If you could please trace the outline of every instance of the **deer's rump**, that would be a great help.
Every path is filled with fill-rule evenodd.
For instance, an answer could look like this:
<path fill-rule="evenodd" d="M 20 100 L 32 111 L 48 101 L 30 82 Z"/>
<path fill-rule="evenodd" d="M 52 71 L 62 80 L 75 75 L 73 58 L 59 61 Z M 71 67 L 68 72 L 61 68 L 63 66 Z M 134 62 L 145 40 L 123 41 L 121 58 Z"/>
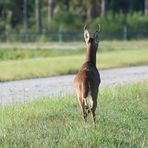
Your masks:
<path fill-rule="evenodd" d="M 93 66 L 88 64 L 87 65 L 83 65 L 77 75 L 75 76 L 74 83 L 75 88 L 77 88 L 77 91 L 81 92 L 84 98 L 88 97 L 89 93 L 90 95 L 92 91 L 93 90 L 99 87 L 100 81 L 101 83 L 100 79 L 100 75 L 98 71 L 95 66 L 91 67 Z"/>

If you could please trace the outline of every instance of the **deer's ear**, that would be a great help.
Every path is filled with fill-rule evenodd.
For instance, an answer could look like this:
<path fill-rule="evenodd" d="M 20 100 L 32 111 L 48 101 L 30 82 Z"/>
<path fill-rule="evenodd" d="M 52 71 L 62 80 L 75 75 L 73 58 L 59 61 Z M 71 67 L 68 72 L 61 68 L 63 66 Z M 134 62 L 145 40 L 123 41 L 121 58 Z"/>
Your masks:
<path fill-rule="evenodd" d="M 99 32 L 97 30 L 94 35 L 94 39 L 96 43 L 97 42 L 98 44 L 99 40 Z"/>
<path fill-rule="evenodd" d="M 87 29 L 86 31 L 85 29 L 84 34 L 84 38 L 86 43 L 88 43 L 89 37 L 90 39 L 90 35 Z"/>

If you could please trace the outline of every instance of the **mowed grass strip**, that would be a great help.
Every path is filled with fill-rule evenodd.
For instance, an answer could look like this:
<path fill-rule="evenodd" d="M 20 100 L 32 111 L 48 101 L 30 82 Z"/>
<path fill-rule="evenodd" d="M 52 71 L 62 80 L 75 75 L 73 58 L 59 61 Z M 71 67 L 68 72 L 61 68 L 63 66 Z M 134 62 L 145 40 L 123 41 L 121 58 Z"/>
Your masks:
<path fill-rule="evenodd" d="M 85 54 L 80 54 L 82 55 L 71 55 L 65 56 L 47 57 L 43 57 L 30 59 L 14 60 L 0 61 L 0 81 L 17 80 L 21 79 L 34 78 L 45 77 L 59 75 L 68 74 L 72 74 L 79 70 L 80 65 L 84 62 L 85 58 Z M 123 50 L 118 51 L 106 52 L 99 52 L 98 50 L 97 57 L 97 67 L 100 69 L 108 68 L 117 67 L 129 66 L 144 65 L 148 64 L 148 60 L 147 56 L 148 54 L 148 50 L 143 50 L 137 49 L 139 50 L 129 50 L 121 51 Z"/>
<path fill-rule="evenodd" d="M 53 98 L 46 98 L 26 104 L 18 104 L 9 106 L 1 107 L 0 110 L 0 118 L 2 122 L 0 122 L 0 147 L 37 147 L 35 148 L 44 147 L 56 147 L 60 148 L 67 147 L 77 148 L 82 147 L 148 147 L 148 110 L 147 106 L 148 102 L 148 84 L 147 86 L 148 81 L 144 81 L 146 82 L 141 83 L 123 86 L 112 88 L 108 87 L 101 90 L 99 96 L 99 100 L 98 107 L 96 113 L 97 122 L 97 126 L 96 131 L 93 127 L 91 118 L 88 115 L 88 120 L 86 124 L 83 123 L 81 115 L 81 110 L 78 103 L 75 95 Z"/>
<path fill-rule="evenodd" d="M 0 61 L 4 60 L 8 60 L 27 59 L 35 58 L 48 57 L 52 57 L 70 55 L 78 55 L 86 53 L 86 47 L 85 42 L 65 42 L 61 43 L 57 42 L 51 42 L 49 43 L 5 43 L 1 43 L 0 50 Z M 115 51 L 124 50 L 122 51 L 129 50 L 137 50 L 137 49 L 141 50 L 146 49 L 148 50 L 148 40 L 138 40 L 124 41 L 120 41 L 115 40 L 111 41 L 100 41 L 99 46 L 99 52 L 110 51 Z"/>
<path fill-rule="evenodd" d="M 50 49 L 55 48 L 53 49 L 58 49 L 59 46 L 61 48 L 59 49 L 65 50 L 65 48 L 63 47 L 67 46 L 76 47 L 71 49 L 78 49 L 86 47 L 84 39 L 83 41 L 83 37 L 81 41 L 82 42 L 45 42 L 27 43 L 14 42 L 8 43 L 10 42 L 5 43 L 1 43 L 0 50 L 7 49 L 19 49 L 23 50 L 34 49 L 32 50 L 39 49 Z M 147 39 L 143 40 L 108 40 L 110 41 L 100 40 L 99 46 L 102 51 L 111 50 L 118 50 L 125 49 L 123 50 L 134 49 L 147 49 L 148 47 L 148 40 Z"/>

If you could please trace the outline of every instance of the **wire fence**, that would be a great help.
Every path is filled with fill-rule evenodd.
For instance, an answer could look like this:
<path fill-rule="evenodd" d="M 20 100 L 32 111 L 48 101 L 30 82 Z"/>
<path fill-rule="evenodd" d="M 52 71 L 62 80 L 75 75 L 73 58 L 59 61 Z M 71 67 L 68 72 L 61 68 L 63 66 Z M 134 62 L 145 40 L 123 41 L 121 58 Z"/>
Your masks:
<path fill-rule="evenodd" d="M 0 37 L 0 42 L 36 42 L 40 41 L 44 42 L 53 41 L 63 42 L 74 41 L 82 41 L 83 39 L 83 35 L 82 31 L 80 32 L 45 32 L 41 34 L 35 33 L 9 33 L 1 34 Z M 137 32 L 128 32 L 125 30 L 126 31 L 115 33 L 105 33 L 101 32 L 100 35 L 100 39 L 103 40 L 110 40 L 114 39 L 121 40 L 138 39 L 147 39 L 148 37 L 148 32 L 141 32 L 143 33 Z"/>

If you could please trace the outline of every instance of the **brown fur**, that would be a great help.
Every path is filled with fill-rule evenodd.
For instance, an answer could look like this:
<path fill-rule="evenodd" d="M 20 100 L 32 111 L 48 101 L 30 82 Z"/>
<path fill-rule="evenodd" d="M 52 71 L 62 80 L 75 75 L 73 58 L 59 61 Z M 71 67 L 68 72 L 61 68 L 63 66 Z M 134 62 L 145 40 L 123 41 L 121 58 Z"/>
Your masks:
<path fill-rule="evenodd" d="M 95 33 L 93 38 L 90 38 L 87 30 L 85 30 L 84 34 L 85 42 L 86 40 L 87 49 L 86 60 L 84 64 L 81 67 L 79 71 L 75 77 L 73 82 L 75 87 L 78 101 L 82 110 L 82 114 L 84 121 L 86 121 L 87 115 L 87 108 L 90 113 L 93 120 L 94 127 L 96 127 L 95 118 L 95 112 L 97 105 L 97 99 L 99 86 L 101 81 L 100 79 L 100 75 L 96 67 L 96 53 L 98 46 L 99 39 L 98 38 L 99 36 L 98 32 Z M 88 108 L 87 102 L 86 99 L 89 95 L 90 99 L 90 103 L 91 105 L 89 109 Z"/>

